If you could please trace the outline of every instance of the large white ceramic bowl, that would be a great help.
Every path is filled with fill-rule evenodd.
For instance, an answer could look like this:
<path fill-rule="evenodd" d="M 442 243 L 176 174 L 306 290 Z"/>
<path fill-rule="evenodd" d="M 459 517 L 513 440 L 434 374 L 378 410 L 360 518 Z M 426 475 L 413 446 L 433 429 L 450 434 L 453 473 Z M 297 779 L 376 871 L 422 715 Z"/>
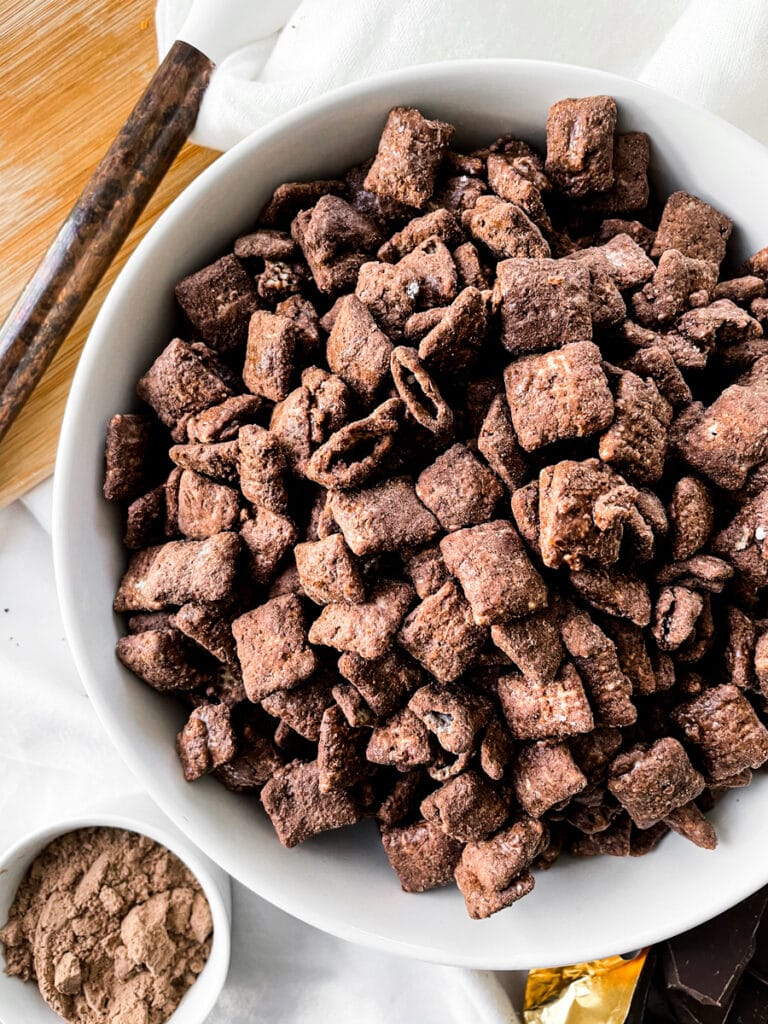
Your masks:
<path fill-rule="evenodd" d="M 537 62 L 495 60 L 416 67 L 344 88 L 277 120 L 227 153 L 185 190 L 144 239 L 114 285 L 93 328 L 73 385 L 63 427 L 56 472 L 54 546 L 59 593 L 68 639 L 90 698 L 121 754 L 164 810 L 207 854 L 254 891 L 295 916 L 342 937 L 412 957 L 483 968 L 514 968 L 574 962 L 639 947 L 694 925 L 726 908 L 768 881 L 768 776 L 722 801 L 713 816 L 722 840 L 716 853 L 705 852 L 673 835 L 652 855 L 639 859 L 561 860 L 551 872 L 539 874 L 534 893 L 512 909 L 481 923 L 468 920 L 459 892 L 452 888 L 417 896 L 402 894 L 371 824 L 327 834 L 291 851 L 282 849 L 255 801 L 228 793 L 212 780 L 184 784 L 172 742 L 182 714 L 119 665 L 112 649 L 123 628 L 110 607 L 125 560 L 117 514 L 101 497 L 104 428 L 110 414 L 135 407 L 134 383 L 170 337 L 174 313 L 173 284 L 215 256 L 252 222 L 276 183 L 333 174 L 372 154 L 389 107 L 411 104 L 457 125 L 459 146 L 476 146 L 510 130 L 540 145 L 549 104 L 565 96 L 610 93 L 618 100 L 621 129 L 642 129 L 652 134 L 654 182 L 662 192 L 682 187 L 716 204 L 737 222 L 733 245 L 742 256 L 768 242 L 768 151 L 727 123 L 632 81 L 594 70 Z"/>

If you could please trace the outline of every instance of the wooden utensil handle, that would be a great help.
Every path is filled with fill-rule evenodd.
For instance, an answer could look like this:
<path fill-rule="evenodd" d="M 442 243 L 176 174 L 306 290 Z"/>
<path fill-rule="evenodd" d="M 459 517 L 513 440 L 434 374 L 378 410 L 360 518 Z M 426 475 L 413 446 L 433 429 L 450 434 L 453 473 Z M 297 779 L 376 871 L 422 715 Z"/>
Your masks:
<path fill-rule="evenodd" d="M 214 65 L 201 51 L 179 40 L 171 48 L 127 120 L 93 174 L 36 271 L 0 329 L 0 435 L 1 439 L 29 396 L 193 128 Z"/>

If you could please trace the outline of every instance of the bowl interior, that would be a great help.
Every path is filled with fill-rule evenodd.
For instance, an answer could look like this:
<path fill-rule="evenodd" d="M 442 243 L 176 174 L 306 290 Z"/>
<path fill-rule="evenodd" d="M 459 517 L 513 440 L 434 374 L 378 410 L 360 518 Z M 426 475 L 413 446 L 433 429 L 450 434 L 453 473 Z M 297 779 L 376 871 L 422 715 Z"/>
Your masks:
<path fill-rule="evenodd" d="M 122 815 L 91 815 L 51 825 L 24 837 L 0 858 L 0 924 L 5 922 L 18 887 L 34 859 L 57 837 L 80 828 L 99 826 L 125 829 L 149 836 L 176 854 L 190 869 L 201 885 L 211 908 L 214 930 L 211 952 L 203 970 L 169 1019 L 167 1024 L 200 1024 L 214 1007 L 227 975 L 230 957 L 231 899 L 229 881 L 225 875 L 171 826 L 164 822 L 162 814 L 145 799 L 135 802 L 141 818 L 133 818 L 131 808 L 125 808 Z M 4 1024 L 61 1024 L 62 1018 L 45 1003 L 34 983 L 25 983 L 0 971 L 0 1009 Z"/>
<path fill-rule="evenodd" d="M 726 123 L 631 81 L 591 70 L 535 62 L 489 61 L 419 67 L 343 89 L 279 120 L 226 154 L 182 195 L 143 242 L 112 289 L 86 346 L 67 407 L 56 473 L 54 543 L 60 598 L 69 642 L 92 701 L 124 758 L 164 810 L 206 853 L 247 886 L 294 915 L 346 938 L 415 957 L 484 968 L 515 968 L 573 962 L 638 947 L 691 926 L 725 908 L 767 881 L 768 777 L 722 801 L 713 816 L 722 840 L 717 853 L 705 853 L 673 835 L 651 857 L 562 862 L 537 878 L 535 894 L 486 922 L 470 922 L 458 891 L 448 889 L 417 896 L 402 894 L 370 824 L 323 836 L 295 850 L 283 851 L 255 800 L 231 795 L 211 780 L 185 785 L 173 749 L 182 713 L 122 669 L 112 651 L 123 626 L 111 612 L 111 601 L 125 561 L 117 514 L 101 497 L 104 426 L 112 413 L 135 408 L 134 383 L 171 336 L 174 282 L 223 251 L 235 236 L 252 225 L 261 206 L 278 182 L 335 174 L 372 153 L 389 107 L 412 104 L 457 125 L 459 146 L 474 146 L 510 131 L 541 145 L 548 106 L 561 96 L 611 93 L 620 105 L 620 129 L 647 130 L 652 136 L 654 184 L 662 193 L 682 187 L 714 203 L 737 221 L 732 248 L 741 257 L 768 241 L 768 210 L 763 197 L 768 171 L 768 151 Z"/>

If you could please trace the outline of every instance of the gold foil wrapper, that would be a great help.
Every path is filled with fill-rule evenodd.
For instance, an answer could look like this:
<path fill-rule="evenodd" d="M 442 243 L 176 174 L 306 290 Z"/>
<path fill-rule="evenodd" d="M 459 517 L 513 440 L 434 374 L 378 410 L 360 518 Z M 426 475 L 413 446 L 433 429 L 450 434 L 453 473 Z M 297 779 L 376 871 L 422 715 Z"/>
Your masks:
<path fill-rule="evenodd" d="M 629 960 L 617 956 L 559 968 L 537 969 L 528 973 L 523 1016 L 526 1024 L 624 1024 L 648 953 L 647 948 Z"/>

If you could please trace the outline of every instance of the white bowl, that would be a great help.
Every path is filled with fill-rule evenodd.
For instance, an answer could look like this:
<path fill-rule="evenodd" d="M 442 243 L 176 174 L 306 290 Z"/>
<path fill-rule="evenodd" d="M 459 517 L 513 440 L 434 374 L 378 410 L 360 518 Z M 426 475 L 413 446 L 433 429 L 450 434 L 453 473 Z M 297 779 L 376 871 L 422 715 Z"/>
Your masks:
<path fill-rule="evenodd" d="M 213 923 L 213 938 L 210 955 L 203 970 L 168 1020 L 168 1024 L 202 1024 L 213 1008 L 223 987 L 229 967 L 231 938 L 231 888 L 229 876 L 203 854 L 166 820 L 160 811 L 145 798 L 128 802 L 123 809 L 129 813 L 112 814 L 96 812 L 59 821 L 24 836 L 0 856 L 0 924 L 5 922 L 18 887 L 33 860 L 55 838 L 76 829 L 97 826 L 125 829 L 148 836 L 173 852 L 187 865 L 200 884 L 210 906 Z M 0 1019 L 6 1024 L 61 1024 L 62 1018 L 45 1003 L 35 983 L 25 983 L 4 973 L 0 963 Z"/>
<path fill-rule="evenodd" d="M 185 190 L 144 239 L 112 288 L 90 335 L 72 389 L 63 426 L 56 473 L 54 547 L 60 601 L 69 643 L 91 700 L 122 755 L 166 813 L 214 860 L 255 892 L 297 917 L 344 938 L 412 957 L 481 968 L 514 968 L 569 963 L 636 948 L 692 926 L 735 903 L 768 881 L 768 777 L 760 775 L 749 789 L 732 793 L 713 813 L 722 845 L 709 854 L 672 835 L 653 855 L 639 859 L 562 860 L 552 871 L 538 875 L 535 892 L 515 907 L 483 922 L 471 922 L 454 887 L 418 896 L 402 894 L 370 823 L 323 836 L 291 851 L 282 849 L 256 802 L 226 793 L 213 779 L 185 785 L 172 743 L 182 713 L 119 666 L 112 649 L 124 626 L 111 612 L 112 597 L 125 562 L 117 514 L 101 497 L 104 427 L 111 413 L 133 409 L 135 381 L 169 339 L 174 315 L 173 283 L 218 254 L 251 224 L 276 183 L 337 173 L 373 152 L 388 108 L 399 104 L 419 106 L 428 114 L 457 124 L 459 146 L 475 146 L 511 130 L 541 145 L 548 105 L 564 96 L 610 93 L 619 101 L 620 128 L 647 130 L 653 139 L 653 179 L 663 193 L 682 187 L 712 202 L 736 220 L 735 248 L 742 256 L 768 242 L 768 150 L 723 121 L 629 80 L 593 70 L 539 62 L 494 60 L 461 62 L 412 68 L 341 89 L 283 117 L 228 152 Z"/>

